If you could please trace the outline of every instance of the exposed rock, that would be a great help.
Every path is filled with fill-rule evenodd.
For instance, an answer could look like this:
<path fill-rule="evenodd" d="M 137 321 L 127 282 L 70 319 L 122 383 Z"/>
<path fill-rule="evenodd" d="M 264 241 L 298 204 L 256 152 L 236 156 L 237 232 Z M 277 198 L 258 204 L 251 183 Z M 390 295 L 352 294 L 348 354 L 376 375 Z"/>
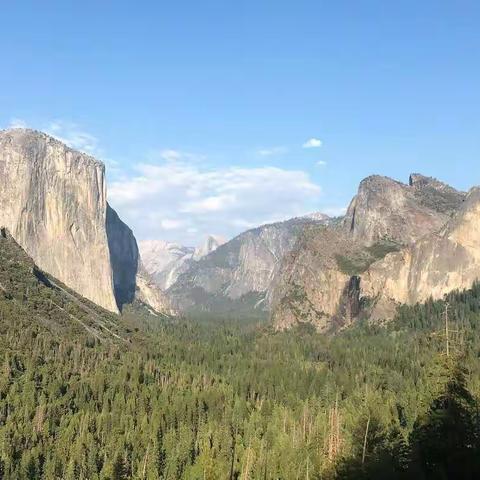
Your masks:
<path fill-rule="evenodd" d="M 367 177 L 360 184 L 358 192 L 352 201 L 347 211 L 344 221 L 344 226 L 356 241 L 371 245 L 380 240 L 387 239 L 402 244 L 408 244 L 414 242 L 425 235 L 439 230 L 461 204 L 465 195 L 438 181 L 413 173 L 410 178 L 410 186 L 386 177 L 376 176 Z"/>
<path fill-rule="evenodd" d="M 221 237 L 213 235 L 209 235 L 205 240 L 203 244 L 196 248 L 193 254 L 192 259 L 198 261 L 198 260 L 214 251 L 221 245 L 225 243 L 225 239 Z"/>
<path fill-rule="evenodd" d="M 183 246 L 179 244 L 160 240 L 148 240 L 140 242 L 140 247 L 142 262 L 146 271 L 151 275 L 151 280 L 163 290 L 167 289 L 175 283 L 180 275 L 187 270 L 192 262 L 197 261 L 215 250 L 220 245 L 226 242 L 222 238 L 213 235 L 209 235 L 201 246 L 196 248 Z"/>
<path fill-rule="evenodd" d="M 269 293 L 277 269 L 283 256 L 292 249 L 305 225 L 321 225 L 325 220 L 320 221 L 302 218 L 262 226 L 243 233 L 218 248 L 198 261 L 189 264 L 187 269 L 167 291 L 175 306 L 182 311 L 206 310 L 210 311 L 261 310 L 268 309 Z"/>
<path fill-rule="evenodd" d="M 136 240 L 131 229 L 119 218 L 117 214 L 107 203 L 106 220 L 106 230 L 111 263 L 114 287 L 114 293 L 118 308 L 121 310 L 124 304 L 132 303 L 135 297 L 137 272 L 139 268 L 139 254 Z"/>
<path fill-rule="evenodd" d="M 273 323 L 279 329 L 288 328 L 299 322 L 310 322 L 322 331 L 345 327 L 363 312 L 372 314 L 374 318 L 391 318 L 398 303 L 412 303 L 423 300 L 430 295 L 439 296 L 453 289 L 469 286 L 478 274 L 475 269 L 468 270 L 465 262 L 473 262 L 473 253 L 467 255 L 462 242 L 452 242 L 452 225 L 459 223 L 465 209 L 471 210 L 472 192 L 464 203 L 466 195 L 437 180 L 417 174 L 411 174 L 409 186 L 380 175 L 369 177 L 361 182 L 358 193 L 351 203 L 343 221 L 320 228 L 307 229 L 291 252 L 283 261 L 271 297 Z M 472 250 L 480 250 L 480 243 Z M 367 303 L 371 311 L 366 310 Z"/>
<path fill-rule="evenodd" d="M 169 300 L 164 293 L 152 279 L 141 264 L 136 277 L 136 293 L 135 298 L 152 308 L 157 313 L 165 315 L 176 315 L 176 311 L 173 309 Z"/>
<path fill-rule="evenodd" d="M 106 201 L 105 168 L 102 163 L 87 155 L 73 150 L 54 138 L 42 133 L 26 129 L 15 129 L 0 132 L 0 175 L 3 181 L 0 187 L 0 226 L 8 229 L 12 236 L 40 268 L 86 298 L 112 312 L 118 312 L 124 304 L 132 302 L 136 292 L 136 279 L 139 268 L 139 256 L 136 241 L 130 228 L 124 224 Z M 151 292 L 147 295 L 160 308 L 162 293 L 158 292 L 157 297 Z"/>
<path fill-rule="evenodd" d="M 287 329 L 300 322 L 313 324 L 319 331 L 325 331 L 331 328 L 331 323 L 337 315 L 340 306 L 342 294 L 348 285 L 352 273 L 343 271 L 338 265 L 337 254 L 353 255 L 355 251 L 354 244 L 341 228 L 330 228 L 326 226 L 306 228 L 293 249 L 282 261 L 270 293 L 273 323 L 277 329 Z"/>
<path fill-rule="evenodd" d="M 107 209 L 104 165 L 87 155 L 74 151 L 58 141 L 44 134 L 26 129 L 16 129 L 0 132 L 0 174 L 2 181 L 0 188 L 0 224 L 10 231 L 13 237 L 41 269 L 57 278 L 74 290 L 95 303 L 111 311 L 118 311 L 114 293 L 113 278 L 106 229 L 106 215 Z"/>
<path fill-rule="evenodd" d="M 383 259 L 373 264 L 365 274 L 361 294 L 375 301 L 372 315 L 374 319 L 388 318 L 388 312 L 393 310 L 398 303 L 413 304 L 424 301 L 431 297 L 435 299 L 441 298 L 451 290 L 470 288 L 474 281 L 480 279 L 480 188 L 476 187 L 470 191 L 464 203 L 457 213 L 441 232 L 429 235 L 413 245 L 406 247 L 399 252 L 388 255 Z"/>
<path fill-rule="evenodd" d="M 192 259 L 195 249 L 191 247 L 186 247 L 179 244 L 160 240 L 146 240 L 139 242 L 140 254 L 145 269 L 151 277 L 152 281 L 164 290 L 168 289 L 177 279 L 180 274 L 188 268 L 188 262 Z"/>

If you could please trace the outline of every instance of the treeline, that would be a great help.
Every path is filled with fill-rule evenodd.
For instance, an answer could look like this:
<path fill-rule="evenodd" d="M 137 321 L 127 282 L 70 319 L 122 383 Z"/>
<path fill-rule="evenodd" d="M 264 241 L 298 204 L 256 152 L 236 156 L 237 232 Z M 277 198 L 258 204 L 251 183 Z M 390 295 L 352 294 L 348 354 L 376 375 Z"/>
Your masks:
<path fill-rule="evenodd" d="M 397 320 L 383 328 L 363 324 L 330 338 L 316 334 L 307 326 L 292 332 L 276 333 L 265 326 L 245 325 L 240 322 L 165 322 L 130 311 L 121 320 L 121 331 L 132 332 L 131 342 L 100 342 L 75 330 L 70 336 L 50 322 L 42 323 L 12 304 L 12 299 L 0 297 L 0 479 L 220 479 L 306 479 L 367 478 L 472 479 L 480 477 L 479 357 L 480 285 L 469 291 L 451 295 L 445 300 L 400 309 Z"/>

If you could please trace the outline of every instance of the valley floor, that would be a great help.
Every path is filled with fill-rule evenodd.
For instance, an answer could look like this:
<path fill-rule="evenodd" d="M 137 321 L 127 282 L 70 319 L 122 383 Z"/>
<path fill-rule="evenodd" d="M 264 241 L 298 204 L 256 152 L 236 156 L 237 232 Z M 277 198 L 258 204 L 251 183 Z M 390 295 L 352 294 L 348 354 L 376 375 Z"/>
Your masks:
<path fill-rule="evenodd" d="M 334 337 L 318 335 L 308 327 L 277 334 L 264 324 L 230 321 L 160 320 L 137 308 L 131 308 L 118 320 L 117 337 L 107 341 L 52 317 L 47 298 L 33 303 L 27 295 L 14 299 L 5 293 L 0 299 L 0 479 L 238 479 L 313 479 L 478 478 L 480 474 L 480 421 L 478 403 L 480 392 L 480 285 L 476 285 L 471 291 L 449 295 L 449 353 L 446 357 L 444 301 L 400 309 L 395 321 L 384 327 L 357 326 Z"/>

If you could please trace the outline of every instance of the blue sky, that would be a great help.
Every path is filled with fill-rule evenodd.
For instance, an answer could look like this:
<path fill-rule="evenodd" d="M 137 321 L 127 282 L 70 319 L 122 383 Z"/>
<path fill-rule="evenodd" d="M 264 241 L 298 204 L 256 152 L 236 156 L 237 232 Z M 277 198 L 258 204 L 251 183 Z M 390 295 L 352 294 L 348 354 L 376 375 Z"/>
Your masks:
<path fill-rule="evenodd" d="M 480 2 L 470 1 L 305 1 L 247 1 L 221 1 L 135 2 L 109 1 L 31 1 L 5 2 L 2 6 L 0 82 L 0 127 L 23 124 L 47 131 L 103 159 L 107 163 L 110 201 L 140 238 L 161 238 L 195 245 L 207 232 L 229 237 L 252 225 L 318 210 L 337 213 L 348 204 L 362 178 L 375 172 L 405 181 L 412 170 L 432 175 L 463 189 L 479 182 L 480 122 Z M 321 147 L 301 148 L 311 138 L 321 140 Z"/>

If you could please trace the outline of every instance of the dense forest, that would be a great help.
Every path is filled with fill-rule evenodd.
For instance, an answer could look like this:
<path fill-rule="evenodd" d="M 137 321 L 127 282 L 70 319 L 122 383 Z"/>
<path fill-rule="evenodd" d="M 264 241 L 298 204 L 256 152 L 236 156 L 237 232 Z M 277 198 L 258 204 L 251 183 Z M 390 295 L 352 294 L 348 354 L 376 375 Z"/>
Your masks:
<path fill-rule="evenodd" d="M 468 291 L 452 293 L 444 300 L 399 309 L 396 320 L 383 326 L 372 326 L 365 322 L 330 337 L 320 335 L 305 326 L 289 332 L 273 332 L 266 323 L 226 320 L 190 319 L 176 320 L 153 316 L 138 305 L 128 308 L 119 319 L 77 299 L 37 271 L 3 238 L 0 277 L 0 479 L 217 479 L 221 480 L 272 479 L 480 479 L 480 284 Z"/>

